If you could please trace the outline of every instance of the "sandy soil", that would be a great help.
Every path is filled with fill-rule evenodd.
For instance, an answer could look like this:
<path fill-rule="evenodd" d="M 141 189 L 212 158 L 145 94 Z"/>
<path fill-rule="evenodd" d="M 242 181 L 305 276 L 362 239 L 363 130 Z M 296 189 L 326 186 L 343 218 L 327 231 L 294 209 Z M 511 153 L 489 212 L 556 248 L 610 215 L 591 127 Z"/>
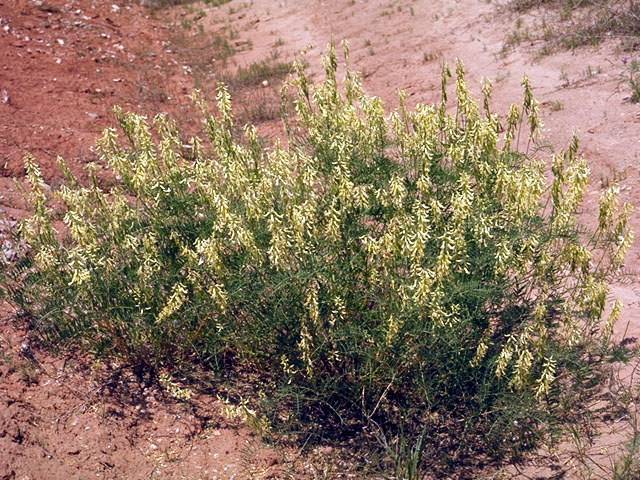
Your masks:
<path fill-rule="evenodd" d="M 614 38 L 597 47 L 539 57 L 540 43 L 526 41 L 504 52 L 504 38 L 515 29 L 516 17 L 483 0 L 252 0 L 234 0 L 217 9 L 198 3 L 153 16 L 143 7 L 118 0 L 0 0 L 0 220 L 15 221 L 28 214 L 11 178 L 23 176 L 22 156 L 30 151 L 42 166 L 47 183 L 60 183 L 54 160 L 61 154 L 78 174 L 89 161 L 97 161 L 91 144 L 103 128 L 114 124 L 111 111 L 114 104 L 150 115 L 162 110 L 178 118 L 189 131 L 200 123 L 188 97 L 195 85 L 190 66 L 170 47 L 175 29 L 168 28 L 202 10 L 196 23 L 212 33 L 225 25 L 236 31 L 237 52 L 230 61 L 231 70 L 277 54 L 284 61 L 303 54 L 313 73 L 320 74 L 319 60 L 329 41 L 350 40 L 352 68 L 361 71 L 366 89 L 394 108 L 398 89 L 406 90 L 411 104 L 439 101 L 441 61 L 463 60 L 471 87 L 478 93 L 482 76 L 493 82 L 494 110 L 504 112 L 521 98 L 520 80 L 526 72 L 542 109 L 546 139 L 559 150 L 569 141 L 574 130 L 579 131 L 583 154 L 589 159 L 593 175 L 592 190 L 587 199 L 586 216 L 596 208 L 601 178 L 614 175 L 620 183 L 623 199 L 637 205 L 640 192 L 638 162 L 640 155 L 640 105 L 630 103 L 628 86 L 621 78 L 624 57 L 634 56 L 621 50 Z M 142 381 L 129 371 L 84 363 L 81 359 L 55 357 L 29 346 L 25 330 L 11 322 L 13 312 L 5 306 L 0 319 L 0 479 L 91 478 L 274 478 L 293 473 L 294 453 L 262 446 L 248 431 L 230 424 L 221 416 L 219 402 L 213 398 L 198 398 L 186 405 Z M 626 305 L 621 326 L 629 337 L 640 337 L 640 293 L 636 271 L 640 261 L 640 250 L 636 241 L 627 259 L 631 277 L 611 290 Z M 259 129 L 270 137 L 278 130 L 273 122 L 264 122 Z M 640 214 L 634 213 L 631 224 L 640 232 Z M 531 15 L 522 18 L 525 23 L 535 20 Z"/>

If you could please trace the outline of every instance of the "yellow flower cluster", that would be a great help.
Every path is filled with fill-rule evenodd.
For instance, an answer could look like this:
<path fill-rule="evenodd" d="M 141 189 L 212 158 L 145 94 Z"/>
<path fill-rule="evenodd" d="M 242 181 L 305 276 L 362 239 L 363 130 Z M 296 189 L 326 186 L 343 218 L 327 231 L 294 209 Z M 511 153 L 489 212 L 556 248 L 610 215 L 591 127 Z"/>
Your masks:
<path fill-rule="evenodd" d="M 577 153 L 577 140 L 551 160 L 552 177 L 547 180 L 544 162 L 517 151 L 522 130 L 528 145 L 536 141 L 541 124 L 528 80 L 523 79 L 524 102 L 510 108 L 503 133 L 497 116 L 489 111 L 490 84 L 484 83 L 484 115 L 466 86 L 462 62 L 456 64 L 456 111 L 450 115 L 446 110 L 447 66 L 443 70 L 443 103 L 439 106 L 419 105 L 409 112 L 401 96 L 401 108 L 387 117 L 381 99 L 364 94 L 358 76 L 348 71 L 343 82 L 336 81 L 337 61 L 333 46 L 324 64 L 328 80 L 310 86 L 300 67 L 287 88 L 295 88 L 296 123 L 290 123 L 291 141 L 263 150 L 255 127 L 245 125 L 242 136 L 235 128 L 229 91 L 223 86 L 218 89 L 216 114 L 211 114 L 205 101 L 195 94 L 210 144 L 206 149 L 198 138 L 183 145 L 175 125 L 162 115 L 153 119 L 160 141 L 154 143 L 151 126 L 144 117 L 115 110 L 125 137 L 108 128 L 97 143 L 97 152 L 113 171 L 117 185 L 104 193 L 94 175 L 91 187 L 80 187 L 61 163 L 71 183 L 55 192 L 64 205 L 64 233 L 52 230 L 45 185 L 31 156 L 25 159 L 35 216 L 22 223 L 23 236 L 34 249 L 37 268 L 51 277 L 51 288 L 68 289 L 84 308 L 94 304 L 105 336 L 127 331 L 139 346 L 154 349 L 166 344 L 175 352 L 181 339 L 188 339 L 182 350 L 204 348 L 206 358 L 227 358 L 230 352 L 244 352 L 252 360 L 264 354 L 251 350 L 264 347 L 287 375 L 303 375 L 310 379 L 324 372 L 348 370 L 396 350 L 402 352 L 402 370 L 415 372 L 425 367 L 425 351 L 441 336 L 460 331 L 458 352 L 473 369 L 488 366 L 514 389 L 528 389 L 540 398 L 548 393 L 559 365 L 548 350 L 549 341 L 577 346 L 599 321 L 605 308 L 608 278 L 620 267 L 633 238 L 627 224 L 632 208 L 619 206 L 616 186 L 605 190 L 600 201 L 597 233 L 587 237 L 579 227 L 577 214 L 587 187 L 589 170 Z M 608 339 L 621 310 L 618 302 L 601 330 Z M 372 352 L 366 360 L 349 358 L 358 348 Z M 109 325 L 103 312 L 110 312 L 123 324 Z"/>

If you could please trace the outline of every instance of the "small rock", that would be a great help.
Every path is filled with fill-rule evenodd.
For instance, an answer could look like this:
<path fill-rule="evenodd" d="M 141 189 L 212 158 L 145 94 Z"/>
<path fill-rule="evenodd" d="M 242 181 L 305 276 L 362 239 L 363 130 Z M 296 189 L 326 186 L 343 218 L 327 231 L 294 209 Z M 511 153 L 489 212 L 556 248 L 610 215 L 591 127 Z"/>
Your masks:
<path fill-rule="evenodd" d="M 5 479 L 10 480 L 14 478 L 15 478 L 15 471 L 11 468 L 9 464 L 4 461 L 0 464 L 0 479 Z"/>
<path fill-rule="evenodd" d="M 87 116 L 88 116 L 92 119 L 97 119 L 99 115 L 94 113 L 86 112 Z"/>
<path fill-rule="evenodd" d="M 57 38 L 57 43 L 62 46 L 66 43 L 65 42 L 64 40 L 59 38 L 58 40 Z"/>
<path fill-rule="evenodd" d="M 13 261 L 17 259 L 17 254 L 15 250 L 8 248 L 3 248 L 3 254 L 6 260 L 9 261 Z"/>
<path fill-rule="evenodd" d="M 3 104 L 10 104 L 10 98 L 8 93 L 5 89 L 1 89 L 3 90 L 0 93 L 0 100 L 1 100 Z"/>
<path fill-rule="evenodd" d="M 121 8 L 117 5 L 113 4 L 111 8 L 113 12 L 117 13 L 120 12 Z"/>

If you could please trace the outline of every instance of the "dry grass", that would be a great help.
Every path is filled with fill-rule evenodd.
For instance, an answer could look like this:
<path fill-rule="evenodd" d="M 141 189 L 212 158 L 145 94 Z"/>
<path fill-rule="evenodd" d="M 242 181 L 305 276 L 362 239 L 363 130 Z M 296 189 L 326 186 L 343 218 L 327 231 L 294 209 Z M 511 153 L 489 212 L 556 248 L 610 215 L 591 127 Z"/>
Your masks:
<path fill-rule="evenodd" d="M 538 38 L 546 41 L 546 48 L 550 51 L 549 46 L 571 49 L 587 45 L 597 45 L 605 38 L 618 37 L 626 49 L 637 49 L 640 45 L 640 2 L 636 0 L 511 0 L 507 5 L 509 9 L 517 13 L 523 13 L 538 9 L 543 9 L 542 14 L 543 20 L 535 34 Z"/>

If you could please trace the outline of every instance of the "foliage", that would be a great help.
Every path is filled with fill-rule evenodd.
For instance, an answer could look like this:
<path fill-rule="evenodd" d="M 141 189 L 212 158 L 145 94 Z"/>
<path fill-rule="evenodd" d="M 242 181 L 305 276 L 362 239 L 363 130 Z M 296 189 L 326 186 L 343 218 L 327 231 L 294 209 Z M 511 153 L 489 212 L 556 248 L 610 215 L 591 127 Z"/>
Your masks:
<path fill-rule="evenodd" d="M 580 413 L 580 401 L 597 379 L 609 352 L 609 340 L 621 309 L 618 302 L 603 322 L 609 280 L 619 271 L 633 235 L 626 225 L 632 208 L 626 204 L 619 208 L 615 185 L 601 196 L 597 228 L 592 232 L 580 225 L 577 216 L 590 174 L 574 140 L 566 152 L 552 156 L 549 178 L 543 161 L 519 151 L 519 144 L 534 145 L 539 126 L 538 109 L 525 77 L 523 105 L 510 107 L 503 129 L 497 116 L 489 111 L 490 89 L 485 87 L 482 113 L 466 87 L 462 64 L 457 64 L 456 109 L 448 114 L 446 67 L 443 72 L 441 105 L 402 107 L 387 117 L 381 100 L 364 94 L 357 75 L 347 69 L 343 83 L 338 81 L 334 48 L 325 60 L 326 80 L 311 86 L 300 67 L 290 85 L 296 92 L 295 117 L 287 119 L 288 142 L 263 150 L 254 127 L 246 125 L 243 139 L 236 139 L 230 98 L 224 85 L 218 89 L 216 116 L 197 95 L 209 147 L 196 137 L 184 145 L 174 124 L 161 114 L 154 119 L 154 130 L 142 116 L 115 111 L 123 135 L 109 128 L 97 142 L 97 152 L 113 173 L 112 185 L 106 188 L 90 165 L 91 185 L 80 185 L 61 161 L 60 165 L 68 180 L 50 198 L 34 160 L 25 158 L 33 216 L 20 224 L 21 260 L 4 266 L 0 288 L 29 317 L 34 334 L 55 346 L 77 345 L 94 354 L 116 356 L 136 365 L 178 369 L 197 364 L 218 372 L 251 371 L 257 387 L 270 393 L 252 401 L 255 409 L 277 399 L 277 408 L 266 412 L 271 426 L 332 432 L 343 439 L 366 426 L 395 457 L 396 468 L 414 475 L 427 465 L 467 464 L 471 453 L 483 452 L 495 457 L 533 446 L 569 411 Z"/>
<path fill-rule="evenodd" d="M 628 83 L 631 90 L 630 102 L 635 103 L 640 102 L 640 70 L 639 65 L 637 60 L 631 60 L 624 58 L 622 60 L 626 68 L 626 72 L 622 73 L 622 78 Z"/>
<path fill-rule="evenodd" d="M 145 5 L 152 9 L 161 9 L 179 5 L 194 3 L 198 0 L 139 0 L 141 4 Z M 204 0 L 205 4 L 212 7 L 217 7 L 227 3 L 232 0 Z"/>
<path fill-rule="evenodd" d="M 287 76 L 292 70 L 291 64 L 287 62 L 276 62 L 274 58 L 269 58 L 258 62 L 253 62 L 247 68 L 239 67 L 234 75 L 227 75 L 225 78 L 225 83 L 232 88 L 253 87 L 261 85 L 264 81 L 281 79 Z"/>
<path fill-rule="evenodd" d="M 636 0 L 510 0 L 506 3 L 511 9 L 517 12 L 524 12 L 538 8 L 545 8 L 545 16 L 541 28 L 542 32 L 541 37 L 548 42 L 545 51 L 550 51 L 549 45 L 555 45 L 571 49 L 586 45 L 596 45 L 604 39 L 613 35 L 620 38 L 624 46 L 630 49 L 637 49 L 640 30 L 640 3 Z"/>

